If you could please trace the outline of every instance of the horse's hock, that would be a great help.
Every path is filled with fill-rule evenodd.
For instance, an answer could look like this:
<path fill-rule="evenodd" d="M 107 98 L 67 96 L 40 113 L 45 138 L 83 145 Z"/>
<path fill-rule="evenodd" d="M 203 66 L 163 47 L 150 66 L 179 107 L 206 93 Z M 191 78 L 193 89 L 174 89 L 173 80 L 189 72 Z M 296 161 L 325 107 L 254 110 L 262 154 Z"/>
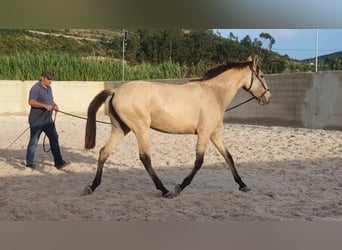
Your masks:
<path fill-rule="evenodd" d="M 266 125 L 293 126 L 300 127 L 334 129 L 342 130 L 342 72 L 319 72 L 317 73 L 306 73 L 274 74 L 265 76 L 273 96 L 271 103 L 263 107 L 256 105 L 253 101 L 225 114 L 225 121 Z M 52 85 L 56 102 L 62 111 L 83 115 L 86 114 L 88 105 L 90 101 L 96 93 L 106 88 L 112 88 L 118 85 L 118 82 L 62 82 L 54 81 Z M 29 111 L 28 98 L 29 89 L 37 81 L 16 81 L 0 80 L 0 115 L 27 115 Z M 240 91 L 233 101 L 232 106 L 245 100 L 251 97 L 244 91 Z M 176 80 L 163 80 L 169 83 L 175 82 L 179 83 L 188 81 L 188 79 L 178 79 Z M 99 111 L 104 113 L 104 107 Z"/>

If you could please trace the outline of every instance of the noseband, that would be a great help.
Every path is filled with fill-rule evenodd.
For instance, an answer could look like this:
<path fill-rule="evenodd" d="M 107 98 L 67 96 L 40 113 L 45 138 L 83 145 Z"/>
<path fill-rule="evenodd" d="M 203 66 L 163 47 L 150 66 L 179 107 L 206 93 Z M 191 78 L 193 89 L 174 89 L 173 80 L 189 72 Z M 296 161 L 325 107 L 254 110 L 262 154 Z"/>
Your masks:
<path fill-rule="evenodd" d="M 245 90 L 253 95 L 256 99 L 260 100 L 266 93 L 270 91 L 264 84 L 261 78 L 257 72 L 256 73 L 252 66 L 251 68 L 250 66 L 251 71 L 252 75 L 251 73 L 251 82 L 249 87 L 247 88 L 245 88 Z M 254 94 L 250 92 L 250 90 L 252 87 L 254 80 L 254 75 L 256 76 L 264 89 L 264 91 L 261 95 L 260 97 L 256 97 Z"/>

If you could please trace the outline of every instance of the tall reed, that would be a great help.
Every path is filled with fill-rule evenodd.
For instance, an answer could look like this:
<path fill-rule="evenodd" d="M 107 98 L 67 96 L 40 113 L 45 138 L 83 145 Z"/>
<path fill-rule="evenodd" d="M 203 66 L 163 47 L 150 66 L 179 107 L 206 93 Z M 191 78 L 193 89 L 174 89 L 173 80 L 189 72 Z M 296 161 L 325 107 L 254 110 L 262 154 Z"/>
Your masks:
<path fill-rule="evenodd" d="M 0 56 L 0 80 L 37 80 L 42 70 L 49 70 L 53 72 L 56 80 L 65 81 L 118 81 L 122 80 L 122 65 L 120 61 L 108 58 L 101 58 L 91 57 L 86 58 L 78 56 L 73 56 L 65 53 L 55 52 L 45 52 L 41 53 L 28 53 Z M 204 70 L 203 65 L 196 65 L 189 67 L 172 63 L 164 63 L 157 65 L 153 65 L 145 63 L 136 66 L 124 65 L 124 71 L 125 80 L 171 79 L 190 77 L 196 77 L 203 74 Z"/>

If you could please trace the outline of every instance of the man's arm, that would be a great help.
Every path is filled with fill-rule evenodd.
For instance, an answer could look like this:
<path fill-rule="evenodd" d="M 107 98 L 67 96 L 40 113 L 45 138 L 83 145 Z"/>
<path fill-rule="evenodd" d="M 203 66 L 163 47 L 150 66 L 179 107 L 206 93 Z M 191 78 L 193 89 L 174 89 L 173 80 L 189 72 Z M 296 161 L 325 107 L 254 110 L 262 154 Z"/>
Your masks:
<path fill-rule="evenodd" d="M 59 108 L 58 107 L 56 104 L 52 106 L 53 105 L 49 105 L 36 101 L 38 100 L 32 99 L 29 100 L 29 104 L 31 107 L 38 108 L 43 108 L 49 111 L 53 109 L 55 109 L 55 107 Z"/>

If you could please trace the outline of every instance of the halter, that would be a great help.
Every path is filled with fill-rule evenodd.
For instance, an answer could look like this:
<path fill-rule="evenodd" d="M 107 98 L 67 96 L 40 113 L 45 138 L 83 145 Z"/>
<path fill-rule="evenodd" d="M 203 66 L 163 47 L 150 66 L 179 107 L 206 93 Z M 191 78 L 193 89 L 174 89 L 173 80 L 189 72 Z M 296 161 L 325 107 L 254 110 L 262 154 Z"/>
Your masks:
<path fill-rule="evenodd" d="M 249 87 L 247 88 L 243 87 L 246 91 L 250 93 L 253 97 L 249 98 L 249 99 L 242 102 L 232 107 L 225 109 L 225 112 L 232 110 L 238 107 L 255 99 L 257 99 L 260 103 L 260 99 L 269 91 L 270 91 L 264 84 L 261 78 L 257 72 L 250 66 L 251 72 L 251 82 Z M 254 94 L 250 92 L 250 90 L 253 84 L 254 80 L 254 73 L 258 79 L 265 90 L 258 99 Z M 256 69 L 259 71 L 259 68 Z"/>
<path fill-rule="evenodd" d="M 251 82 L 249 87 L 248 88 L 244 88 L 247 92 L 251 93 L 256 99 L 260 100 L 266 93 L 270 91 L 264 84 L 261 78 L 257 72 L 256 73 L 252 66 L 250 67 L 251 71 Z M 250 92 L 250 90 L 252 87 L 254 80 L 254 75 L 256 76 L 261 84 L 265 91 L 262 93 L 260 97 L 256 97 L 253 93 Z M 259 67 L 257 67 L 257 68 L 259 72 Z"/>

